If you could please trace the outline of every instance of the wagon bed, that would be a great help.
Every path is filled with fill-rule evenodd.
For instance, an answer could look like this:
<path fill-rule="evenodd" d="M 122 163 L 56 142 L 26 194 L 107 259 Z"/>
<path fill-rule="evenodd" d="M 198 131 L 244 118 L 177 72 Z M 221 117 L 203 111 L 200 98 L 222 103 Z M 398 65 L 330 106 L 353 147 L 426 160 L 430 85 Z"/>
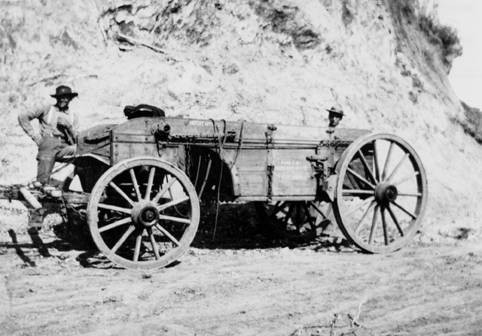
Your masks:
<path fill-rule="evenodd" d="M 264 124 L 239 121 L 233 122 L 176 118 L 140 118 L 117 126 L 113 130 L 109 127 L 98 130 L 89 131 L 82 135 L 79 147 L 79 155 L 95 155 L 109 165 L 113 165 L 123 160 L 138 156 L 159 157 L 170 162 L 175 162 L 190 173 L 189 168 L 183 167 L 191 162 L 184 162 L 185 154 L 196 164 L 205 159 L 207 165 L 206 155 L 215 155 L 225 163 L 232 188 L 231 198 L 240 201 L 295 199 L 305 200 L 314 199 L 316 195 L 316 185 L 313 181 L 312 163 L 306 158 L 317 155 L 321 158 L 328 158 L 333 149 L 336 161 L 345 148 L 356 139 L 369 132 L 364 130 L 352 129 L 338 129 L 331 135 L 326 132 L 327 128 Z M 273 167 L 272 175 L 266 173 L 269 166 Z M 94 139 L 103 139 L 97 144 Z"/>

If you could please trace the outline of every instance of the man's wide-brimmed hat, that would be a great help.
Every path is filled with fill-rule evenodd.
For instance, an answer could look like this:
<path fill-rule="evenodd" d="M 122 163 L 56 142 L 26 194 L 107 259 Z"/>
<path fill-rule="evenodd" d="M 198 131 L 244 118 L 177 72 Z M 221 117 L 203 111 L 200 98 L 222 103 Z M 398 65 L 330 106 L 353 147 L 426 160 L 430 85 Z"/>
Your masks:
<path fill-rule="evenodd" d="M 66 97 L 71 99 L 78 96 L 78 93 L 74 92 L 72 92 L 72 90 L 70 87 L 63 85 L 56 87 L 56 91 L 55 94 L 50 95 L 54 98 L 59 98 Z"/>
<path fill-rule="evenodd" d="M 336 116 L 343 117 L 344 115 L 344 113 L 342 109 L 334 106 L 332 106 L 332 107 L 326 110 L 327 111 L 331 113 Z"/>

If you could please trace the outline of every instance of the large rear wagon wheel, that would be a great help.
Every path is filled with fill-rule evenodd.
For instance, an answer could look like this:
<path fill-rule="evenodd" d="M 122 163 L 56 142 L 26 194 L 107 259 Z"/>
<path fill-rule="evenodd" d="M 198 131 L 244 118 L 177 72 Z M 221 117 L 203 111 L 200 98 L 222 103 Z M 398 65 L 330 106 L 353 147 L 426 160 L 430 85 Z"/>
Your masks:
<path fill-rule="evenodd" d="M 93 188 L 87 209 L 87 219 L 93 240 L 102 253 L 113 262 L 126 268 L 147 269 L 164 267 L 176 260 L 187 250 L 195 236 L 199 224 L 200 212 L 199 200 L 193 185 L 184 172 L 172 165 L 156 158 L 133 158 L 116 164 L 104 173 Z"/>
<path fill-rule="evenodd" d="M 334 203 L 334 212 L 338 225 L 347 238 L 362 250 L 372 253 L 388 253 L 399 249 L 408 243 L 420 227 L 427 200 L 427 183 L 426 174 L 419 157 L 411 146 L 405 141 L 397 136 L 389 134 L 371 134 L 357 140 L 348 147 L 337 166 L 338 178 Z"/>

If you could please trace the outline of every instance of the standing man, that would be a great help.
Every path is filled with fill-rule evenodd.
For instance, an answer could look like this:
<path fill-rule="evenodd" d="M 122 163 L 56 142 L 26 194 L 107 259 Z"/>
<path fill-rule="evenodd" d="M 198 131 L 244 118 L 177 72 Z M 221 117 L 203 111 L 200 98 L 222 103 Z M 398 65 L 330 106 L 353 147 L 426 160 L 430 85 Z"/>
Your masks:
<path fill-rule="evenodd" d="M 72 91 L 70 87 L 62 85 L 56 88 L 56 92 L 50 96 L 56 99 L 56 104 L 52 106 L 49 105 L 33 111 L 28 111 L 20 114 L 18 118 L 19 124 L 38 146 L 38 152 L 37 159 L 38 163 L 37 170 L 37 181 L 36 186 L 48 186 L 50 182 L 50 176 L 54 167 L 55 161 L 66 161 L 75 155 L 76 148 L 75 144 L 78 130 L 78 116 L 73 111 L 69 110 L 69 104 L 72 99 L 78 96 L 78 93 Z M 32 119 L 38 119 L 39 123 L 39 132 L 35 131 L 31 124 Z"/>

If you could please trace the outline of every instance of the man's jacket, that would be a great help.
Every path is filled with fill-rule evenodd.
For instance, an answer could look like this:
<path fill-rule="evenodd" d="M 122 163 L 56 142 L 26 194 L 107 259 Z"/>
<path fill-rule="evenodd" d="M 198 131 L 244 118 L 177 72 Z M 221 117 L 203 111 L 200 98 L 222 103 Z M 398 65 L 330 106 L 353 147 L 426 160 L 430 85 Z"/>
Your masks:
<path fill-rule="evenodd" d="M 79 125 L 78 116 L 71 110 L 61 111 L 55 106 L 49 105 L 33 111 L 21 113 L 18 118 L 19 124 L 30 137 L 38 144 L 39 144 L 42 137 L 49 136 L 61 137 L 67 144 L 73 144 L 76 138 L 78 130 L 78 123 Z M 31 124 L 31 120 L 35 119 L 39 119 L 40 134 L 37 134 Z"/>

